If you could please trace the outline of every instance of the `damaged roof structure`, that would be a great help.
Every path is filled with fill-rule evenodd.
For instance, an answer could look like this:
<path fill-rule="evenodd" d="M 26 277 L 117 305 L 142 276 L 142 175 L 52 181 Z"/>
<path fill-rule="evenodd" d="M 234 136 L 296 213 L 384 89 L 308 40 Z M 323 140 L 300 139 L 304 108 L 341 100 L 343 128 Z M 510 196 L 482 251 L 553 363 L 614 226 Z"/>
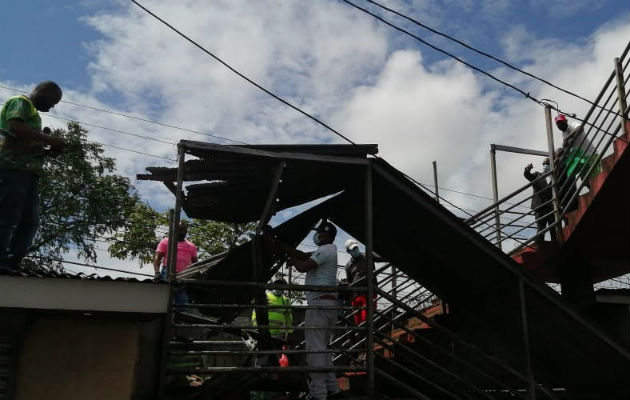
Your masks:
<path fill-rule="evenodd" d="M 377 145 L 264 145 L 228 146 L 181 140 L 179 144 L 180 164 L 178 168 L 147 167 L 149 174 L 138 175 L 138 179 L 163 182 L 178 198 L 182 208 L 189 217 L 229 222 L 248 222 L 269 219 L 265 212 L 270 204 L 275 212 L 326 197 L 324 201 L 284 221 L 273 229 L 273 235 L 296 247 L 322 218 L 326 218 L 363 243 L 371 243 L 373 250 L 422 285 L 447 302 L 458 322 L 454 329 L 458 335 L 523 375 L 533 374 L 536 382 L 556 387 L 579 385 L 614 388 L 627 393 L 627 378 L 630 374 L 630 353 L 581 316 L 555 292 L 522 269 L 509 257 L 476 232 L 386 161 L 376 156 Z M 199 278 L 218 281 L 252 281 L 267 282 L 273 275 L 280 261 L 262 249 L 263 271 L 254 272 L 251 241 L 230 251 L 199 262 L 178 275 L 178 278 Z M 253 291 L 219 287 L 192 290 L 190 294 L 198 303 L 247 303 L 254 297 Z M 215 314 L 227 321 L 235 316 L 228 311 L 216 309 Z M 185 156 L 196 157 L 185 161 Z"/>

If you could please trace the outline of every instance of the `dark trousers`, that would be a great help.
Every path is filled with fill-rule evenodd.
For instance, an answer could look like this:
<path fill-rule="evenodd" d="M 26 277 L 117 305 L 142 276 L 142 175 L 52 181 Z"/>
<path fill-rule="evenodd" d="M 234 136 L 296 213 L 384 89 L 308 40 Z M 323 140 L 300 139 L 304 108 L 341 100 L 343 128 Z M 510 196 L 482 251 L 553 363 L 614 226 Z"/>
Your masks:
<path fill-rule="evenodd" d="M 538 211 L 534 213 L 536 219 L 537 229 L 537 233 L 542 232 L 547 226 L 551 226 L 554 222 L 554 217 L 553 208 L 545 208 L 544 210 Z M 547 231 L 550 235 L 552 243 L 555 240 L 555 233 L 553 229 Z M 536 238 L 536 242 L 540 242 L 544 241 L 544 234 Z"/>
<path fill-rule="evenodd" d="M 38 175 L 30 172 L 6 170 L 0 170 L 0 268 L 15 270 L 26 254 L 34 239 L 39 223 L 39 202 Z"/>

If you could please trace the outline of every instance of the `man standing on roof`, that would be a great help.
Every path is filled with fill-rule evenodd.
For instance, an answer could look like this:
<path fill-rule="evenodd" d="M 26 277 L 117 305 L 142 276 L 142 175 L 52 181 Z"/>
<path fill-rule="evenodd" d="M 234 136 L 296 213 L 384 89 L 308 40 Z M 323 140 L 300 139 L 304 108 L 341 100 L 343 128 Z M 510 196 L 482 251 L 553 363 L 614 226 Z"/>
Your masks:
<path fill-rule="evenodd" d="M 550 163 L 548 157 L 543 160 L 543 173 L 536 171 L 532 173 L 533 166 L 530 162 L 524 169 L 524 176 L 528 181 L 532 182 L 533 194 L 531 202 L 531 208 L 534 212 L 537 226 L 537 234 L 536 243 L 539 244 L 544 241 L 544 233 L 540 234 L 546 227 L 551 225 L 554 221 L 551 186 L 544 175 L 548 173 L 550 169 Z M 553 231 L 550 231 L 550 236 L 553 242 L 555 238 Z"/>
<path fill-rule="evenodd" d="M 590 188 L 590 184 L 589 180 L 601 171 L 599 165 L 594 167 L 590 174 L 587 173 L 591 167 L 596 161 L 598 157 L 596 150 L 584 133 L 582 126 L 576 127 L 570 126 L 565 116 L 561 114 L 554 119 L 559 130 L 561 130 L 563 135 L 563 152 L 565 156 L 567 172 L 567 177 L 571 177 L 577 172 L 582 180 L 584 181 L 586 186 Z"/>
<path fill-rule="evenodd" d="M 188 228 L 187 222 L 180 222 L 177 233 L 177 257 L 175 269 L 176 273 L 183 271 L 192 264 L 198 261 L 196 245 L 186 239 Z M 159 243 L 156 250 L 153 263 L 156 277 L 167 281 L 167 270 L 169 239 L 164 237 Z M 188 303 L 188 296 L 185 290 L 181 289 L 175 293 L 174 304 L 181 304 Z M 160 264 L 162 264 L 162 268 L 160 272 Z"/>
<path fill-rule="evenodd" d="M 361 252 L 357 241 L 353 239 L 348 239 L 345 244 L 346 251 L 350 254 L 351 258 L 347 263 L 345 267 L 346 277 L 347 281 L 351 284 L 360 280 L 363 279 L 363 281 L 359 282 L 357 286 L 367 287 L 367 281 L 366 281 L 368 270 L 366 256 Z M 352 307 L 360 308 L 363 307 L 363 309 L 355 311 L 354 316 L 354 321 L 355 325 L 358 325 L 365 321 L 367 317 L 367 310 L 364 308 L 367 307 L 367 295 L 364 293 L 358 293 L 353 298 L 351 304 Z M 376 287 L 377 283 L 375 273 L 373 277 L 374 286 Z M 374 265 L 372 265 L 372 273 L 374 270 Z"/>
<path fill-rule="evenodd" d="M 5 137 L 0 150 L 0 232 L 0 269 L 16 270 L 25 256 L 35 236 L 39 223 L 39 194 L 38 181 L 46 154 L 57 155 L 63 151 L 65 143 L 61 138 L 49 135 L 49 127 L 42 130 L 40 112 L 47 112 L 61 100 L 62 92 L 59 86 L 51 80 L 38 84 L 28 96 L 21 95 L 8 98 L 0 112 L 0 133 Z"/>
<path fill-rule="evenodd" d="M 336 228 L 332 223 L 324 221 L 316 228 L 316 232 L 313 237 L 313 241 L 318 247 L 313 253 L 309 255 L 271 238 L 274 246 L 289 255 L 297 271 L 306 272 L 305 285 L 336 287 L 337 257 L 337 248 L 333 243 L 337 232 Z M 332 353 L 316 353 L 320 351 L 326 351 L 334 332 L 331 328 L 337 323 L 337 310 L 332 307 L 337 307 L 337 292 L 306 291 L 307 306 L 314 306 L 331 307 L 322 309 L 307 309 L 305 315 L 305 334 L 306 350 L 314 352 L 306 355 L 308 367 L 333 367 Z M 315 372 L 310 374 L 309 392 L 308 399 L 324 400 L 344 397 L 341 392 L 334 372 Z"/>

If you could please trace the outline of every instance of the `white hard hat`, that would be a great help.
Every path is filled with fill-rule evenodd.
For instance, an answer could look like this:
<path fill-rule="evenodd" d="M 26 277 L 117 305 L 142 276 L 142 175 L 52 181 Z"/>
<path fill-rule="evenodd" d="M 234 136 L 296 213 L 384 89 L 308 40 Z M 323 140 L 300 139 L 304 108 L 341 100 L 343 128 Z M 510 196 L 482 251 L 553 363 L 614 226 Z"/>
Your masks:
<path fill-rule="evenodd" d="M 353 239 L 350 239 L 346 241 L 345 245 L 346 251 L 348 251 L 350 250 L 358 247 L 358 245 L 357 241 Z"/>

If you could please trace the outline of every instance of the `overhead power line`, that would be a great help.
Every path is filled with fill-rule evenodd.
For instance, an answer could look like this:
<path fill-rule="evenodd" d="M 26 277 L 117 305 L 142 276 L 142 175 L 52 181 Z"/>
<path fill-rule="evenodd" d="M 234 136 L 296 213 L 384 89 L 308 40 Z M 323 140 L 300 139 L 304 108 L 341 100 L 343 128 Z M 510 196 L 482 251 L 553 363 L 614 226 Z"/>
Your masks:
<path fill-rule="evenodd" d="M 153 120 L 124 113 L 119 112 L 84 104 L 74 102 L 67 100 L 61 100 L 62 103 L 70 104 L 76 106 L 90 109 L 101 112 L 124 117 L 130 119 L 136 120 L 161 126 L 206 136 L 239 144 L 247 144 L 247 143 L 237 140 L 196 130 L 181 127 L 171 124 Z M 28 93 L 24 91 L 16 88 L 0 85 L 0 88 L 22 93 Z"/>
<path fill-rule="evenodd" d="M 522 69 L 487 52 L 478 49 L 452 36 L 439 31 L 403 13 L 372 0 L 365 0 L 365 1 L 391 13 L 403 18 L 429 31 L 454 42 L 474 52 L 499 63 L 513 70 L 523 74 L 541 82 L 564 93 L 584 101 L 591 105 L 616 114 L 619 115 L 616 111 L 607 109 L 580 95 L 559 86 L 549 81 Z"/>
<path fill-rule="evenodd" d="M 173 31 L 211 57 L 231 71 L 246 81 L 273 98 L 289 107 L 327 129 L 341 138 L 352 144 L 357 144 L 321 120 L 310 114 L 274 93 L 246 76 L 189 37 L 161 18 L 135 0 L 130 0 L 130 1 Z"/>
<path fill-rule="evenodd" d="M 65 121 L 70 122 L 76 122 L 82 125 L 93 127 L 113 132 L 117 133 L 136 137 L 148 140 L 176 146 L 176 143 L 172 142 L 166 141 L 152 137 L 145 136 L 125 131 L 109 128 L 79 120 L 63 117 L 57 115 L 49 114 L 48 116 L 56 119 Z"/>
<path fill-rule="evenodd" d="M 118 272 L 134 275 L 149 277 L 155 277 L 152 275 L 141 273 L 123 270 L 114 268 L 107 267 L 103 267 L 98 265 L 83 263 L 72 261 L 66 260 L 62 258 L 60 259 L 50 257 L 42 256 L 30 255 L 25 258 L 58 262 L 68 264 L 85 267 L 88 267 L 102 270 Z"/>
<path fill-rule="evenodd" d="M 557 107 L 542 101 L 524 90 L 497 77 L 481 68 L 465 61 L 459 57 L 437 46 L 432 44 L 407 30 L 396 25 L 388 21 L 376 14 L 348 0 L 340 0 L 345 3 L 362 12 L 376 19 L 398 31 L 407 35 L 431 48 L 484 75 L 498 83 L 519 93 L 528 99 L 540 105 L 554 110 L 559 113 L 567 116 L 583 123 L 586 125 L 595 126 L 589 123 L 573 114 L 563 111 Z M 614 134 L 606 131 L 599 127 L 595 127 L 601 132 L 609 136 L 618 137 Z M 618 115 L 615 111 L 600 107 L 610 113 Z M 622 138 L 617 138 L 624 141 L 627 141 Z"/>

